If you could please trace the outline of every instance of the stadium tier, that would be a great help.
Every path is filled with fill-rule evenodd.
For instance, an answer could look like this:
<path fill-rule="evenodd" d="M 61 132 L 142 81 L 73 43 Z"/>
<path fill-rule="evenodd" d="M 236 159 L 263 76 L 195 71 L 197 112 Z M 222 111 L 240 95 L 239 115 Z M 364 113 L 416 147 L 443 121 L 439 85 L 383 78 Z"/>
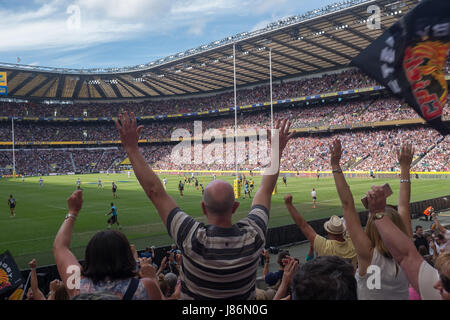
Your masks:
<path fill-rule="evenodd" d="M 450 232 L 444 222 L 450 222 L 450 133 L 450 108 L 445 85 L 450 81 L 450 60 L 440 73 L 447 48 L 440 40 L 450 33 L 449 10 L 438 10 L 429 3 L 450 9 L 447 0 L 346 0 L 269 24 L 264 29 L 241 33 L 138 66 L 118 68 L 72 69 L 33 66 L 0 62 L 0 110 L 0 191 L 10 210 L 0 216 L 0 300 L 132 300 L 321 300 L 450 300 Z M 376 67 L 383 74 L 379 78 L 356 59 L 371 45 L 396 28 L 403 30 L 383 39 Z M 263 305 L 229 304 L 225 306 L 230 315 L 257 316 Z M 206 315 L 183 309 L 176 318 Z M 53 10 L 53 3 L 38 11 L 39 16 Z M 411 90 L 417 113 L 407 102 Z M 363 69 L 385 85 L 365 74 Z M 278 250 L 287 245 L 291 251 Z M 201 304 L 189 304 L 189 310 Z M 417 5 L 425 10 L 412 10 Z"/>
<path fill-rule="evenodd" d="M 234 117 L 231 111 L 233 93 L 224 93 L 211 96 L 126 103 L 58 104 L 2 102 L 1 114 L 9 117 L 0 122 L 0 145 L 5 146 L 0 153 L 2 158 L 0 164 L 3 174 L 12 174 L 11 144 L 12 134 L 11 114 L 15 117 L 14 126 L 14 143 L 16 147 L 16 173 L 28 175 L 74 172 L 86 173 L 120 169 L 127 158 L 121 147 L 118 133 L 111 119 L 124 110 L 134 111 L 145 126 L 141 137 L 147 159 L 159 169 L 170 170 L 231 170 L 233 165 L 187 165 L 183 167 L 172 164 L 169 151 L 174 147 L 172 136 L 176 129 L 185 129 L 193 133 L 194 121 L 201 121 L 202 131 L 217 129 L 223 134 L 234 128 Z M 444 150 L 446 141 L 434 131 L 425 127 L 423 121 L 411 108 L 382 90 L 365 91 L 360 89 L 378 85 L 353 68 L 306 79 L 287 80 L 274 87 L 274 96 L 278 99 L 274 109 L 274 119 L 287 118 L 292 122 L 292 128 L 297 134 L 286 160 L 282 164 L 282 170 L 293 171 L 329 170 L 323 156 L 332 137 L 339 137 L 353 149 L 364 146 L 352 155 L 354 159 L 346 159 L 348 170 L 361 171 L 373 170 L 382 171 L 396 171 L 395 161 L 378 163 L 371 157 L 379 152 L 386 153 L 398 146 L 404 137 L 417 142 L 420 152 L 414 168 L 418 171 L 448 171 L 448 153 L 439 154 L 438 150 Z M 238 118 L 239 129 L 270 128 L 270 109 L 268 85 L 239 89 L 237 96 L 241 106 Z M 322 95 L 331 89 L 352 91 L 349 96 Z M 172 117 L 177 112 L 196 112 L 188 117 Z M 306 94 L 319 98 L 304 100 L 294 99 Z M 211 111 L 219 109 L 223 112 L 199 115 L 197 111 Z M 256 169 L 258 165 L 243 164 L 242 169 Z M 445 108 L 444 120 L 449 116 L 449 108 Z M 152 144 L 157 144 L 156 157 L 151 155 L 156 149 Z M 72 121 L 64 117 L 81 117 Z M 159 119 L 158 114 L 165 112 L 165 116 Z M 246 109 L 245 105 L 259 107 Z M 418 143 L 425 138 L 428 143 Z"/>

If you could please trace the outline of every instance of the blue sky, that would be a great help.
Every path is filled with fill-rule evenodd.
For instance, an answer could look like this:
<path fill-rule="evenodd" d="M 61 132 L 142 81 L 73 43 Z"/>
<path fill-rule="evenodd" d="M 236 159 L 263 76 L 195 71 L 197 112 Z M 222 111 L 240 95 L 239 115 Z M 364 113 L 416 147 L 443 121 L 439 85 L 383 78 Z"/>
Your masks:
<path fill-rule="evenodd" d="M 21 57 L 21 63 L 44 66 L 74 68 L 113 67 L 132 66 L 145 63 L 239 33 L 263 28 L 269 23 L 284 17 L 299 14 L 337 2 L 338 0 L 109 0 L 16 0 L 12 1 L 0 0 L 1 33 L 0 48 L 0 62 L 17 63 L 17 57 Z"/>

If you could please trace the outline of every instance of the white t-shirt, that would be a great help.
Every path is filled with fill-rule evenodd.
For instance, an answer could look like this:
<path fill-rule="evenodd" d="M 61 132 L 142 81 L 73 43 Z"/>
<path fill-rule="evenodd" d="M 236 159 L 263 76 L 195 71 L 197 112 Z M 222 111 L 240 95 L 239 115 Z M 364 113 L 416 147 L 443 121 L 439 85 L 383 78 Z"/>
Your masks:
<path fill-rule="evenodd" d="M 425 261 L 423 261 L 420 267 L 418 277 L 418 282 L 420 295 L 423 300 L 441 300 L 440 292 L 434 288 L 434 284 L 440 279 L 438 271 Z"/>
<path fill-rule="evenodd" d="M 163 179 L 164 186 L 166 184 L 167 180 L 165 179 Z"/>
<path fill-rule="evenodd" d="M 316 191 L 312 191 L 311 194 L 312 197 L 316 197 Z"/>
<path fill-rule="evenodd" d="M 359 274 L 359 270 L 356 271 L 355 276 L 357 283 L 357 290 L 358 300 L 409 300 L 409 282 L 402 268 L 397 264 L 395 260 L 391 258 L 387 258 L 378 252 L 376 248 L 373 251 L 371 266 L 374 270 L 370 274 L 368 273 L 361 277 Z M 373 287 L 375 279 L 375 274 L 376 270 L 374 266 L 378 267 L 380 280 L 379 281 L 379 289 L 375 286 Z"/>

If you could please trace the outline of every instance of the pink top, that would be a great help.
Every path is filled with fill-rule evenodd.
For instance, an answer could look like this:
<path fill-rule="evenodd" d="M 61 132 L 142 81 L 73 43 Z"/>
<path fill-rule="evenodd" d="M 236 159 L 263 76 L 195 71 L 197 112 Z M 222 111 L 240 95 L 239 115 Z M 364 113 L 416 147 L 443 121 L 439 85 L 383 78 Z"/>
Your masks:
<path fill-rule="evenodd" d="M 419 294 L 415 291 L 413 287 L 409 286 L 409 300 L 421 300 L 421 298 Z"/>

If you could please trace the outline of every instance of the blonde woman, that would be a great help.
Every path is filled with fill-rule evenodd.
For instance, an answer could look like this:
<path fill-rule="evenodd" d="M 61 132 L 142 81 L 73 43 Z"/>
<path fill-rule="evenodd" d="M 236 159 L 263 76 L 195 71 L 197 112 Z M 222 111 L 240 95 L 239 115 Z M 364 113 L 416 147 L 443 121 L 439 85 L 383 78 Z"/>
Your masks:
<path fill-rule="evenodd" d="M 399 264 L 406 275 L 414 290 L 419 293 L 422 300 L 450 300 L 450 252 L 446 251 L 442 253 L 437 257 L 434 268 L 420 255 L 413 243 L 402 231 L 401 233 L 399 229 L 390 219 L 386 219 L 382 214 L 381 218 L 376 220 L 375 224 L 384 243 L 395 260 Z M 378 187 L 374 187 L 369 194 L 369 203 L 381 213 L 385 202 L 382 190 Z"/>
<path fill-rule="evenodd" d="M 340 140 L 335 140 L 330 147 L 332 171 L 339 196 L 342 203 L 347 230 L 356 250 L 358 263 L 358 268 L 355 275 L 358 286 L 357 291 L 359 300 L 374 300 L 378 299 L 389 300 L 409 300 L 409 283 L 406 275 L 394 259 L 379 234 L 374 222 L 378 217 L 369 202 L 369 218 L 364 231 L 355 208 L 353 196 L 343 174 L 339 164 L 341 157 L 342 149 Z M 412 159 L 413 151 L 410 145 L 404 145 L 398 155 L 399 162 L 401 167 L 401 180 L 398 209 L 398 213 L 393 207 L 387 206 L 383 207 L 384 216 L 388 217 L 407 237 L 412 238 L 412 234 L 409 210 L 410 187 L 409 176 L 409 170 Z"/>

